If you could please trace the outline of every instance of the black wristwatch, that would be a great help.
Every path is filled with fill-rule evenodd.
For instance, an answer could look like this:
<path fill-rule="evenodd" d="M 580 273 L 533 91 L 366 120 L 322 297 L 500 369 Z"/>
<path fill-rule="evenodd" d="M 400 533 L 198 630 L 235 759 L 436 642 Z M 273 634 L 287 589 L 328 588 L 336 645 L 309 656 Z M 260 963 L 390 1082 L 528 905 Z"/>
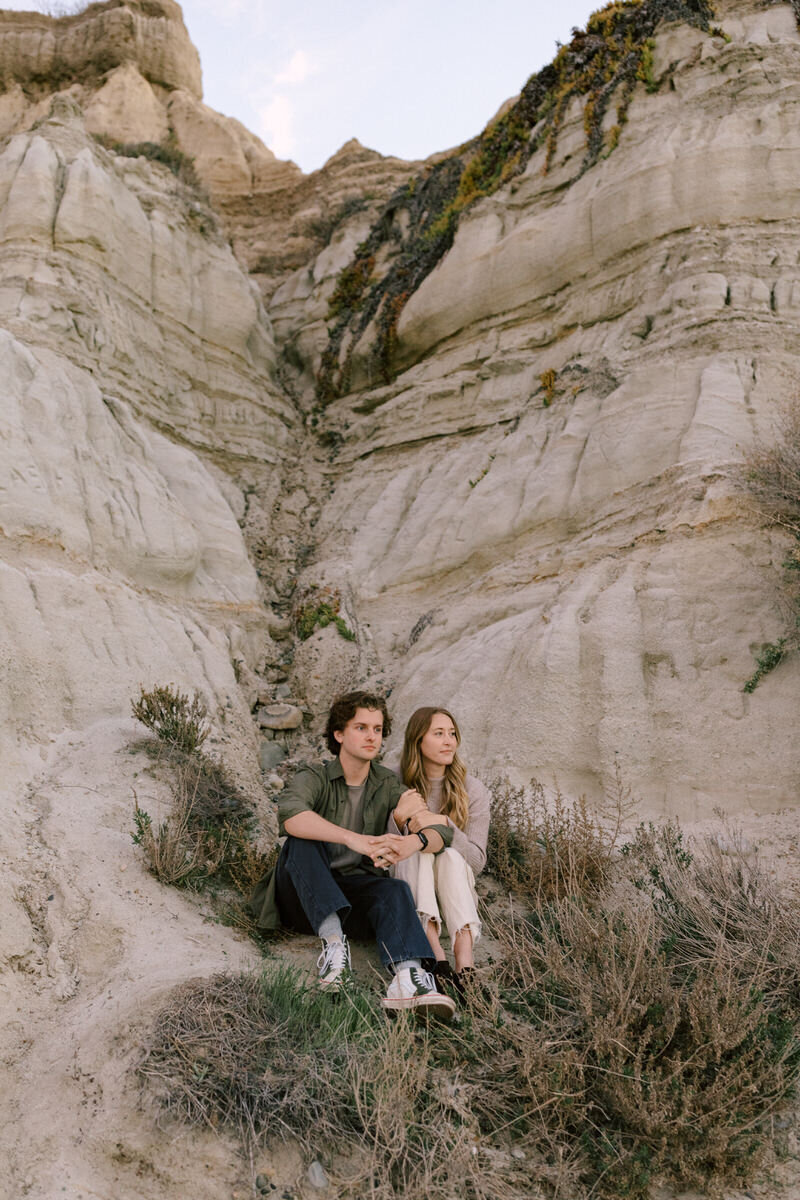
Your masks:
<path fill-rule="evenodd" d="M 428 847 L 429 841 L 427 837 L 423 831 L 417 831 L 416 834 L 420 839 L 422 844 L 422 849 L 423 851 Z"/>

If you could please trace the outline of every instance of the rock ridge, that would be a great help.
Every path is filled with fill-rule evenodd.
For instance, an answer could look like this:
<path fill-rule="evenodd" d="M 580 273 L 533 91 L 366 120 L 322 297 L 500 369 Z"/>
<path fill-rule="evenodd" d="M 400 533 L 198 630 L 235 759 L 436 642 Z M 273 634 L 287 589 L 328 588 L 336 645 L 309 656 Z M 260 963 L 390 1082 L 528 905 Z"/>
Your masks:
<path fill-rule="evenodd" d="M 79 13 L 58 17 L 32 12 L 3 11 L 0 23 L 0 77 L 5 91 L 13 82 L 37 96 L 77 83 L 84 84 L 101 79 L 110 71 L 126 63 L 133 63 L 147 81 L 162 88 L 186 90 L 198 100 L 202 98 L 202 78 L 199 56 L 184 25 L 180 5 L 172 0 L 108 0 L 89 6 Z"/>

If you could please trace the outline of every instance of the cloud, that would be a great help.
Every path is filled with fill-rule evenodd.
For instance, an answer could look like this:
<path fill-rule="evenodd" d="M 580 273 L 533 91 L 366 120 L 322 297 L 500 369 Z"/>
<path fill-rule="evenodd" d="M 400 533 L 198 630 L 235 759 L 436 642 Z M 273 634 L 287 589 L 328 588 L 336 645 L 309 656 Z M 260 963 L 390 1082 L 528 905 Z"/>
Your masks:
<path fill-rule="evenodd" d="M 276 75 L 274 82 L 277 87 L 302 83 L 317 70 L 316 65 L 305 51 L 299 49 L 293 55 L 283 70 Z"/>
<path fill-rule="evenodd" d="M 266 145 L 278 158 L 285 159 L 290 157 L 296 147 L 293 127 L 294 119 L 292 104 L 286 96 L 276 95 L 268 104 L 258 110 L 259 132 Z"/>

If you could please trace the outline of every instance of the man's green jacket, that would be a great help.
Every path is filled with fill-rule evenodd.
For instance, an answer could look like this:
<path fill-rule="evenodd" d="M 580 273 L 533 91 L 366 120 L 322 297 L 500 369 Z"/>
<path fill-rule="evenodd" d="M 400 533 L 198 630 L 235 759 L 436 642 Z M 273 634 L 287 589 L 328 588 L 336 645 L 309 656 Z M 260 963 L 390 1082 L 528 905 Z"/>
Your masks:
<path fill-rule="evenodd" d="M 306 766 L 298 770 L 278 798 L 279 835 L 285 835 L 285 821 L 304 811 L 312 811 L 335 824 L 342 825 L 348 798 L 347 786 L 339 758 L 329 762 Z M 388 819 L 407 787 L 391 770 L 371 762 L 365 785 L 363 804 L 363 833 L 368 836 L 378 836 L 386 831 Z M 275 872 L 274 867 L 257 885 L 250 902 L 260 928 L 271 930 L 279 926 L 280 918 L 275 895 Z M 431 827 L 442 836 L 445 846 L 451 845 L 453 832 L 449 826 L 444 824 Z M 387 875 L 386 871 L 376 867 L 368 857 L 362 857 L 361 870 L 377 875 Z"/>

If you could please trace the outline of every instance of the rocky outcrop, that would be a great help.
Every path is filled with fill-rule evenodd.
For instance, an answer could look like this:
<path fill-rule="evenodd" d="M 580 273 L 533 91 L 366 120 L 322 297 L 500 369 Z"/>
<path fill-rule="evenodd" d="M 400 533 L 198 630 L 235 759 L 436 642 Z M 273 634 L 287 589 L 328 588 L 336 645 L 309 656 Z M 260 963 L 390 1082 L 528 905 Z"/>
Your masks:
<path fill-rule="evenodd" d="M 144 78 L 154 85 L 168 89 L 183 88 L 199 99 L 202 95 L 202 78 L 199 57 L 185 27 L 180 6 L 172 0 L 107 0 L 103 3 L 94 3 L 75 15 L 54 17 L 34 12 L 3 11 L 0 26 L 0 76 L 5 88 L 15 82 L 32 94 L 49 94 L 70 84 L 100 80 L 110 71 L 125 63 L 135 63 Z"/>
<path fill-rule="evenodd" d="M 800 366 L 793 347 L 796 240 L 793 179 L 797 170 L 798 34 L 791 6 L 728 6 L 721 36 L 679 24 L 660 27 L 653 53 L 651 89 L 635 89 L 617 147 L 584 172 L 584 106 L 576 99 L 564 113 L 552 161 L 544 144 L 522 173 L 462 214 L 452 248 L 401 309 L 394 345 L 396 379 L 378 386 L 370 326 L 351 357 L 351 392 L 328 406 L 322 424 L 336 450 L 329 470 L 335 489 L 317 528 L 318 560 L 304 577 L 341 589 L 378 664 L 394 663 L 394 706 L 403 714 L 421 702 L 443 702 L 461 715 L 470 757 L 488 769 L 557 779 L 568 792 L 598 796 L 611 787 L 617 765 L 645 809 L 695 817 L 715 805 L 769 808 L 794 796 L 800 761 L 786 742 L 785 717 L 797 684 L 797 664 L 787 660 L 751 697 L 741 691 L 759 647 L 785 629 L 776 589 L 786 545 L 765 535 L 734 488 L 731 471 L 755 436 L 768 433 L 776 403 L 794 396 Z M 326 311 L 340 273 L 365 233 L 341 231 L 310 273 L 300 272 L 276 293 L 270 310 L 277 329 L 305 353 L 309 389 L 333 324 Z"/>
<path fill-rule="evenodd" d="M 0 12 L 0 137 L 29 130 L 48 114 L 54 91 L 64 93 L 83 110 L 87 131 L 122 148 L 152 143 L 190 160 L 201 183 L 212 197 L 218 216 L 239 260 L 247 267 L 267 300 L 292 271 L 311 262 L 327 244 L 333 230 L 357 207 L 373 219 L 383 202 L 417 165 L 385 157 L 351 140 L 318 171 L 306 176 L 294 163 L 278 160 L 259 138 L 235 120 L 203 105 L 200 61 L 183 22 L 180 6 L 172 0 L 106 0 L 70 17 L 57 18 L 35 13 Z"/>
<path fill-rule="evenodd" d="M 0 260 L 2 267 L 0 354 L 6 388 L 3 419 L 2 594 L 4 657 L 21 668 L 4 696 L 5 711 L 0 725 L 7 784 L 28 769 L 29 750 L 59 726 L 84 726 L 98 714 L 125 713 L 132 692 L 155 675 L 187 679 L 182 663 L 188 657 L 193 684 L 211 695 L 237 693 L 231 659 L 258 663 L 268 634 L 259 585 L 237 524 L 245 505 L 213 465 L 218 458 L 278 462 L 296 424 L 293 410 L 274 382 L 272 335 L 256 290 L 239 269 L 226 242 L 214 232 L 214 219 L 164 167 L 111 155 L 87 137 L 77 108 L 58 100 L 51 117 L 32 134 L 16 136 L 0 153 Z"/>
<path fill-rule="evenodd" d="M 367 231 L 395 189 L 409 179 L 421 164 L 383 156 L 351 139 L 318 170 L 305 177 L 297 168 L 294 175 L 288 171 L 289 164 L 275 162 L 271 172 L 262 170 L 254 177 L 252 191 L 222 196 L 218 204 L 238 258 L 247 266 L 267 302 L 297 269 L 308 267 L 305 279 L 309 294 L 320 268 L 317 258 L 328 264 L 327 246 L 343 231 L 350 242 L 358 230 Z"/>

